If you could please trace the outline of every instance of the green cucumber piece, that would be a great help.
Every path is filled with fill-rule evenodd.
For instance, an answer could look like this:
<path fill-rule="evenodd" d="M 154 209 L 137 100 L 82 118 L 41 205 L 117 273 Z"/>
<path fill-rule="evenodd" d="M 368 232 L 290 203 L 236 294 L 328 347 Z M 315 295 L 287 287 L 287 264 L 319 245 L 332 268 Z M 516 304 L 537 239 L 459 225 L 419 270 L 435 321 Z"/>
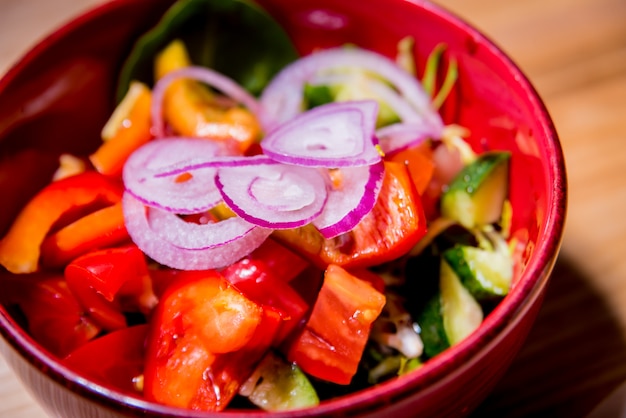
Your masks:
<path fill-rule="evenodd" d="M 443 258 L 456 274 L 463 284 L 476 299 L 480 301 L 489 300 L 504 296 L 508 293 L 511 283 L 513 271 L 513 263 L 509 254 L 470 246 L 458 245 L 443 252 Z"/>
<path fill-rule="evenodd" d="M 424 354 L 430 359 L 450 347 L 450 344 L 444 328 L 442 312 L 441 295 L 438 291 L 425 305 L 424 309 L 417 320 L 420 328 L 420 334 L 424 347 Z"/>
<path fill-rule="evenodd" d="M 334 101 L 333 95 L 329 86 L 323 85 L 315 85 L 305 84 L 303 93 L 305 105 L 305 109 L 311 109 L 315 107 L 330 103 Z"/>
<path fill-rule="evenodd" d="M 503 206 L 508 194 L 510 153 L 503 151 L 493 151 L 482 154 L 474 161 L 462 169 L 452 181 L 442 196 L 441 205 L 441 212 L 444 217 L 458 221 L 462 225 L 470 229 L 478 226 L 496 223 L 500 220 Z"/>
<path fill-rule="evenodd" d="M 295 364 L 289 363 L 277 354 L 271 351 L 265 355 L 252 374 L 239 390 L 239 394 L 248 398 L 253 404 L 266 411 L 284 411 L 312 407 L 319 404 L 319 398 L 314 388 L 305 374 Z"/>
<path fill-rule="evenodd" d="M 367 81 L 368 77 L 376 82 L 384 82 L 376 77 L 364 74 L 359 72 L 358 76 L 354 77 L 354 82 L 346 83 L 331 87 L 331 91 L 333 91 L 336 102 L 359 100 L 376 100 L 379 105 L 379 109 L 376 126 L 380 127 L 392 124 L 400 121 L 399 117 L 391 107 L 377 95 L 368 88 Z"/>
<path fill-rule="evenodd" d="M 303 92 L 304 106 L 308 109 L 324 104 L 332 102 L 339 102 L 359 100 L 376 100 L 379 105 L 379 110 L 377 118 L 377 128 L 401 121 L 391 106 L 384 101 L 371 87 L 371 83 L 388 84 L 384 79 L 374 74 L 362 70 L 352 69 L 347 67 L 332 73 L 335 74 L 347 75 L 339 81 L 331 84 L 306 84 Z"/>
<path fill-rule="evenodd" d="M 444 330 L 450 345 L 454 345 L 463 340 L 477 328 L 483 322 L 483 314 L 482 307 L 463 284 L 455 272 L 446 261 L 442 259 L 440 273 L 441 311 Z"/>

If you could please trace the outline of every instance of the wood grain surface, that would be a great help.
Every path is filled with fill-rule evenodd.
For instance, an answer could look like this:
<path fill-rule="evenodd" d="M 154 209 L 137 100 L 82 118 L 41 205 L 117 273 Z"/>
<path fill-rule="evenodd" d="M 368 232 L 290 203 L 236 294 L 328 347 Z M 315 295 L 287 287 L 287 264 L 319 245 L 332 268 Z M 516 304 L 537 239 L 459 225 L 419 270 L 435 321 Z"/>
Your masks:
<path fill-rule="evenodd" d="M 623 176 L 626 171 L 626 0 L 531 0 L 517 1 L 477 0 L 438 0 L 437 2 L 476 26 L 505 50 L 529 77 L 545 101 L 555 123 L 564 147 L 569 178 L 569 208 L 564 242 L 541 313 L 524 347 L 494 392 L 475 413 L 475 417 L 533 416 L 570 417 L 585 416 L 626 380 L 626 183 Z M 0 0 L 0 74 L 5 72 L 15 60 L 39 39 L 64 21 L 102 0 Z M 35 418 L 45 416 L 0 358 L 0 417 Z M 615 411 L 610 416 L 621 416 Z"/>

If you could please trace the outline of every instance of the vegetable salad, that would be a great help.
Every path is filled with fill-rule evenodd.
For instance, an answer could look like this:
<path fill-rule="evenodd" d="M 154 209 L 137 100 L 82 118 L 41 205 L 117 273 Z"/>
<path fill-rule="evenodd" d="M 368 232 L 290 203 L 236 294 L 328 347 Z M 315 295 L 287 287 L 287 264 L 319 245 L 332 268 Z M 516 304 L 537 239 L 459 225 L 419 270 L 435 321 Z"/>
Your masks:
<path fill-rule="evenodd" d="M 102 130 L 102 144 L 88 156 L 63 156 L 54 179 L 29 201 L 0 242 L 0 263 L 10 274 L 3 274 L 4 302 L 38 343 L 73 369 L 96 382 L 137 397 L 172 406 L 210 411 L 247 407 L 273 411 L 312 407 L 324 401 L 410 372 L 471 334 L 512 287 L 514 272 L 508 194 L 510 153 L 496 150 L 476 154 L 464 138 L 469 134 L 463 127 L 445 124 L 438 112 L 453 88 L 458 75 L 455 61 L 442 44 L 432 51 L 421 78 L 416 76 L 411 39 L 402 40 L 396 57 L 387 57 L 351 44 L 299 56 L 278 24 L 253 5 L 237 1 L 183 0 L 176 2 L 154 29 L 139 39 L 121 71 L 117 106 Z M 270 54 L 243 54 L 249 62 L 222 60 L 226 48 L 213 45 L 211 60 L 195 52 L 199 38 L 192 22 L 208 9 L 218 22 L 246 15 L 233 32 L 266 34 L 257 42 L 272 46 Z"/>

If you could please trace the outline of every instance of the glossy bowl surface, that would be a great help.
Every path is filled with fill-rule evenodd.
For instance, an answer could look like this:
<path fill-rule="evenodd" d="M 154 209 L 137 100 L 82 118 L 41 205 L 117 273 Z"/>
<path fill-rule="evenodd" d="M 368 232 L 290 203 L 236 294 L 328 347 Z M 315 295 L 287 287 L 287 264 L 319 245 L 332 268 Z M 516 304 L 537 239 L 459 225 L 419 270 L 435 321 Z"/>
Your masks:
<path fill-rule="evenodd" d="M 527 245 L 523 255 L 523 270 L 513 289 L 473 335 L 408 375 L 358 393 L 326 402 L 316 408 L 292 413 L 288 416 L 422 416 L 459 416 L 468 413 L 485 398 L 517 353 L 536 317 L 561 242 L 566 210 L 566 174 L 562 151 L 549 115 L 533 87 L 519 69 L 494 43 L 463 21 L 429 2 L 414 0 L 295 0 L 258 0 L 285 27 L 303 54 L 316 48 L 353 43 L 394 57 L 398 40 L 409 35 L 415 38 L 419 69 L 423 67 L 425 58 L 435 45 L 443 41 L 459 63 L 460 81 L 442 111 L 445 121 L 469 127 L 475 149 L 511 149 L 513 228 Z M 55 32 L 23 57 L 0 82 L 0 173 L 21 172 L 9 182 L 0 183 L 6 203 L 0 216 L 0 235 L 4 232 L 21 206 L 45 181 L 54 170 L 59 153 L 87 154 L 97 147 L 100 130 L 113 108 L 116 75 L 135 38 L 155 23 L 172 0 L 116 0 L 85 13 Z M 35 344 L 4 308 L 0 307 L 0 352 L 51 416 L 67 417 L 172 416 L 206 417 L 212 414 L 192 412 L 151 404 L 84 380 L 60 364 Z M 268 416 L 262 413 L 244 413 L 245 416 Z M 238 412 L 219 413 L 232 417 Z"/>

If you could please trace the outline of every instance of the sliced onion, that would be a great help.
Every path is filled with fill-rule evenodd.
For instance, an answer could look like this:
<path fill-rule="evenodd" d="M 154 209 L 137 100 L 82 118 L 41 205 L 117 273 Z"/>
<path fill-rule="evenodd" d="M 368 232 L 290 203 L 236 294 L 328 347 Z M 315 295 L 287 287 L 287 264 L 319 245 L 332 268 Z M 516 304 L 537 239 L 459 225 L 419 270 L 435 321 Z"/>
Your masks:
<path fill-rule="evenodd" d="M 384 164 L 381 162 L 370 166 L 345 168 L 341 170 L 342 182 L 340 187 L 329 192 L 329 197 L 324 210 L 320 216 L 315 219 L 313 223 L 325 238 L 329 239 L 351 230 L 371 211 L 375 204 L 381 187 L 384 175 Z"/>
<path fill-rule="evenodd" d="M 165 136 L 165 124 L 163 120 L 163 102 L 166 90 L 172 82 L 181 79 L 192 79 L 206 84 L 218 90 L 238 103 L 242 104 L 246 107 L 254 114 L 258 116 L 261 114 L 261 109 L 257 100 L 235 81 L 224 75 L 205 67 L 189 66 L 169 73 L 156 82 L 153 91 L 151 113 L 154 137 L 160 137 Z"/>
<path fill-rule="evenodd" d="M 239 167 L 252 165 L 269 164 L 277 164 L 278 162 L 264 155 L 263 154 L 252 156 L 224 156 L 197 158 L 170 165 L 161 169 L 154 174 L 156 178 L 176 176 L 186 173 L 194 174 L 193 171 L 211 168 L 216 169 L 222 167 Z"/>
<path fill-rule="evenodd" d="M 424 119 L 410 103 L 390 86 L 382 81 L 369 77 L 362 77 L 362 82 L 359 86 L 361 91 L 359 93 L 364 95 L 358 99 L 364 99 L 367 94 L 370 97 L 374 96 L 386 103 L 403 122 L 418 122 Z M 343 84 L 354 83 L 355 75 L 343 73 L 315 75 L 309 83 L 313 85 L 339 85 Z"/>
<path fill-rule="evenodd" d="M 295 228 L 306 224 L 319 215 L 324 207 L 327 198 L 325 179 L 317 169 L 283 164 L 271 160 L 261 164 L 224 167 L 219 168 L 216 179 L 216 183 L 224 201 L 237 215 L 256 225 L 269 228 L 278 229 Z"/>
<path fill-rule="evenodd" d="M 266 127 L 275 125 L 286 121 L 294 117 L 302 111 L 303 93 L 303 87 L 305 83 L 309 82 L 319 73 L 334 69 L 344 69 L 355 68 L 372 72 L 392 84 L 402 97 L 430 124 L 444 126 L 439 115 L 432 107 L 430 98 L 418 80 L 401 68 L 392 60 L 375 52 L 357 48 L 350 48 L 338 47 L 317 52 L 302 58 L 285 67 L 270 83 L 261 95 L 260 102 L 264 110 L 263 123 Z"/>
<path fill-rule="evenodd" d="M 378 103 L 373 100 L 365 100 L 337 103 L 332 103 L 317 107 L 302 114 L 268 133 L 261 144 L 264 153 L 272 159 L 289 164 L 294 164 L 303 166 L 331 168 L 374 164 L 382 159 L 375 146 L 376 142 L 374 134 L 378 109 Z"/>
<path fill-rule="evenodd" d="M 428 139 L 439 139 L 441 134 L 436 128 L 426 124 L 402 123 L 397 124 L 389 125 L 379 129 L 376 133 L 378 138 L 380 147 L 386 156 L 390 156 L 407 148 L 418 145 Z"/>
<path fill-rule="evenodd" d="M 194 171 L 191 177 L 180 177 L 176 176 L 162 177 L 155 177 L 155 175 L 166 168 L 203 159 L 203 160 L 216 158 L 228 152 L 220 143 L 206 139 L 190 138 L 163 138 L 152 140 L 134 152 L 129 158 L 124 166 L 123 179 L 126 189 L 136 198 L 145 204 L 175 213 L 186 214 L 198 213 L 211 208 L 221 201 L 221 195 L 214 185 L 214 177 L 217 170 L 213 167 Z"/>
<path fill-rule="evenodd" d="M 260 246 L 271 233 L 271 230 L 257 227 L 241 227 L 240 223 L 246 221 L 236 218 L 228 219 L 229 223 L 225 225 L 221 223 L 201 225 L 186 223 L 174 214 L 163 212 L 158 209 L 146 207 L 129 193 L 124 193 L 123 204 L 126 228 L 134 243 L 147 255 L 159 263 L 172 268 L 187 270 L 199 270 L 220 268 L 230 265 Z M 174 237 L 174 242 L 169 240 Z M 246 231 L 241 235 L 237 234 Z"/>

